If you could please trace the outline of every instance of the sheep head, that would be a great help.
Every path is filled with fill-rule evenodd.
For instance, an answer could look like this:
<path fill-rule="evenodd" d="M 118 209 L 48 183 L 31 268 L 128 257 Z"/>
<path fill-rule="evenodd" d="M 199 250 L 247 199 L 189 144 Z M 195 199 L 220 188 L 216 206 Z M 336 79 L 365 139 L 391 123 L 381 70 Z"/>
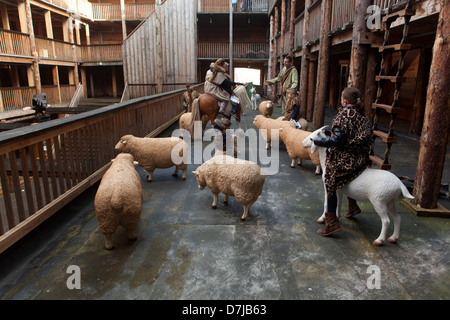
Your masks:
<path fill-rule="evenodd" d="M 117 144 L 116 143 L 115 149 L 122 152 L 126 152 L 126 146 L 128 142 L 132 137 L 132 135 L 126 135 L 122 137 Z"/>
<path fill-rule="evenodd" d="M 317 152 L 317 147 L 314 143 L 314 140 L 317 138 L 322 138 L 326 137 L 326 136 L 323 131 L 324 129 L 328 127 L 329 126 L 323 126 L 322 128 L 318 129 L 313 132 L 307 137 L 303 140 L 302 145 L 306 148 L 311 148 L 311 153 L 314 153 L 316 150 Z"/>
<path fill-rule="evenodd" d="M 200 190 L 204 190 L 206 186 L 206 181 L 205 181 L 203 176 L 200 172 L 196 171 L 192 171 L 192 173 L 196 176 L 198 184 L 198 186 Z"/>

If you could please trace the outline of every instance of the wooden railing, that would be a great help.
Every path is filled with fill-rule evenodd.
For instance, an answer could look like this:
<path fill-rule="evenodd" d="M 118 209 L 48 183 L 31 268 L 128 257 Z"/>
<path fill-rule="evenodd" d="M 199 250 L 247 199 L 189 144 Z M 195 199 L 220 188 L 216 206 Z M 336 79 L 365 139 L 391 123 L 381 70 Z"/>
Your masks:
<path fill-rule="evenodd" d="M 156 135 L 176 121 L 183 111 L 181 101 L 185 89 L 136 99 L 75 115 L 4 132 L 0 136 L 0 253 L 12 245 L 95 183 L 100 180 L 104 172 L 109 168 L 110 162 L 117 154 L 114 146 L 124 134 L 132 134 L 139 137 Z"/>
<path fill-rule="evenodd" d="M 269 43 L 259 42 L 251 43 L 233 42 L 233 59 L 268 59 L 269 55 Z M 198 58 L 225 58 L 229 56 L 229 42 L 198 42 Z"/>
<path fill-rule="evenodd" d="M 11 88 L 0 88 L 0 112 L 11 111 L 24 108 L 24 107 L 31 106 L 32 102 L 32 97 L 36 92 L 36 87 L 13 87 Z"/>
<path fill-rule="evenodd" d="M 294 26 L 295 30 L 294 49 L 299 48 L 301 48 L 303 44 L 303 37 L 304 23 L 304 19 L 302 16 L 302 18 L 295 22 Z"/>
<path fill-rule="evenodd" d="M 28 34 L 18 32 L 4 29 L 0 29 L 0 53 L 9 55 L 32 56 L 30 46 L 30 39 Z"/>
<path fill-rule="evenodd" d="M 310 14 L 309 29 L 308 36 L 307 38 L 308 42 L 313 42 L 319 39 L 320 37 L 321 18 L 322 14 L 321 9 L 321 1 L 316 1 L 314 6 L 307 10 L 310 10 Z"/>
<path fill-rule="evenodd" d="M 383 9 L 387 9 L 387 8 L 402 4 L 407 2 L 407 0 L 374 0 L 373 3 L 375 5 L 379 7 L 383 10 Z"/>
<path fill-rule="evenodd" d="M 251 12 L 255 13 L 260 12 L 268 12 L 269 6 L 269 0 L 238 0 L 236 4 L 233 4 L 232 9 L 233 12 Z M 230 0 L 198 0 L 198 12 L 230 12 Z"/>
<path fill-rule="evenodd" d="M 63 60 L 73 61 L 73 43 L 65 42 L 58 40 L 41 37 L 35 37 L 36 49 L 39 57 L 44 58 L 50 58 L 54 59 Z"/>
<path fill-rule="evenodd" d="M 107 44 L 103 45 L 83 45 L 78 47 L 79 56 L 78 57 L 79 61 L 88 62 L 113 61 L 122 61 L 122 44 Z"/>
<path fill-rule="evenodd" d="M 331 30 L 334 31 L 341 29 L 345 29 L 345 28 L 353 23 L 355 11 L 355 0 L 333 0 L 332 23 Z"/>
<path fill-rule="evenodd" d="M 113 3 L 106 4 L 96 3 L 92 3 L 93 20 L 121 20 L 121 8 L 120 4 L 111 4 Z M 140 20 L 144 19 L 155 10 L 155 3 L 137 3 L 135 4 L 125 4 L 125 16 L 126 20 Z"/>

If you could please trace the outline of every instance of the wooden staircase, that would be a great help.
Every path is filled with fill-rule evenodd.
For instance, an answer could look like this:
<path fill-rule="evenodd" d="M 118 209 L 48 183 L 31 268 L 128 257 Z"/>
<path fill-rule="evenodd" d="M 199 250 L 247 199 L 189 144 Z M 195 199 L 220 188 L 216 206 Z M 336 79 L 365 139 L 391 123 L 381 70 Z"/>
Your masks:
<path fill-rule="evenodd" d="M 407 51 L 411 49 L 412 45 L 407 42 L 410 18 L 415 14 L 415 10 L 411 8 L 413 0 L 409 0 L 405 9 L 387 14 L 383 18 L 383 23 L 385 27 L 384 38 L 382 46 L 376 45 L 372 47 L 377 47 L 382 56 L 379 75 L 376 76 L 377 88 L 377 94 L 376 101 L 371 105 L 374 110 L 373 130 L 375 140 L 370 152 L 370 160 L 380 168 L 388 171 L 391 167 L 388 160 L 392 144 L 396 142 L 393 130 L 394 123 L 399 107 L 398 103 L 401 86 L 407 80 L 402 75 L 404 63 L 404 59 Z M 391 24 L 400 17 L 404 17 L 403 36 L 400 43 L 390 44 L 390 32 Z M 394 52 L 399 52 L 398 68 L 395 76 L 385 75 L 386 57 Z M 394 83 L 395 88 L 393 101 L 391 105 L 383 104 L 381 100 L 383 93 L 383 87 L 388 82 Z M 381 110 L 386 111 L 390 116 L 389 128 L 387 132 L 378 129 L 378 122 Z M 386 144 L 386 149 L 382 158 L 374 154 L 375 142 L 378 137 Z"/>

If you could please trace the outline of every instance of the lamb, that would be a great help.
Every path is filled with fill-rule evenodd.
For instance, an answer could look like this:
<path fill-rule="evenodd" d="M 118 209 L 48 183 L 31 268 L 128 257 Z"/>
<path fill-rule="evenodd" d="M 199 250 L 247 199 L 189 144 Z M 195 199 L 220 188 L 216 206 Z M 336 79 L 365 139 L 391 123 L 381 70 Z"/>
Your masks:
<path fill-rule="evenodd" d="M 175 170 L 172 176 L 178 176 L 178 171 L 183 170 L 181 181 L 186 179 L 187 161 L 187 154 L 188 146 L 186 142 L 179 138 L 172 137 L 162 138 L 143 138 L 135 137 L 132 135 L 124 135 L 116 145 L 115 149 L 123 152 L 132 154 L 138 162 L 140 166 L 144 168 L 148 173 L 147 181 L 151 182 L 153 173 L 156 168 L 169 168 L 175 165 Z"/>
<path fill-rule="evenodd" d="M 256 110 L 258 105 L 259 105 L 259 101 L 261 100 L 261 96 L 260 95 L 256 93 L 256 89 L 255 88 L 251 88 L 253 89 L 250 89 L 251 97 L 251 108 L 252 110 Z"/>
<path fill-rule="evenodd" d="M 103 176 L 94 199 L 94 203 L 96 215 L 100 231 L 104 236 L 106 249 L 111 250 L 113 246 L 112 236 L 116 231 L 119 225 L 125 228 L 128 232 L 128 236 L 131 241 L 136 240 L 136 235 L 135 230 L 140 218 L 143 199 L 142 183 L 140 177 L 135 168 L 134 163 L 134 158 L 131 154 L 125 153 L 121 153 L 113 160 L 112 164 Z"/>
<path fill-rule="evenodd" d="M 254 119 L 253 123 L 259 130 L 259 131 L 266 142 L 266 148 L 267 150 L 271 146 L 272 132 L 271 130 L 273 129 L 278 131 L 280 128 L 289 127 L 294 124 L 287 121 L 275 120 L 276 119 L 267 118 L 262 115 L 256 115 Z"/>
<path fill-rule="evenodd" d="M 252 162 L 246 160 L 238 159 L 225 155 L 217 155 L 204 163 L 193 172 L 197 179 L 199 189 L 202 190 L 207 186 L 213 194 L 213 199 L 212 208 L 216 210 L 218 202 L 218 196 L 220 192 L 225 193 L 225 199 L 224 203 L 227 204 L 229 196 L 234 196 L 238 202 L 244 206 L 244 212 L 240 219 L 243 221 L 247 218 L 250 208 L 258 198 L 262 191 L 265 179 L 260 166 Z"/>
<path fill-rule="evenodd" d="M 264 101 L 263 101 L 259 104 L 259 108 L 260 114 L 268 118 L 269 118 L 272 116 L 274 107 L 272 101 L 268 100 Z"/>
<path fill-rule="evenodd" d="M 291 168 L 295 168 L 295 162 L 298 158 L 298 166 L 302 166 L 302 160 L 311 160 L 316 166 L 315 175 L 319 175 L 321 172 L 321 165 L 318 152 L 312 153 L 302 145 L 301 141 L 310 135 L 310 132 L 290 127 L 280 128 L 280 136 L 283 142 L 286 146 L 287 151 L 291 160 Z"/>
<path fill-rule="evenodd" d="M 179 119 L 179 126 L 180 130 L 185 130 L 189 131 L 191 128 L 192 117 L 192 113 L 190 112 L 186 112 L 181 115 Z M 209 120 L 207 115 L 203 115 L 203 116 L 201 119 L 202 123 L 202 127 L 203 131 L 204 131 Z"/>
<path fill-rule="evenodd" d="M 370 201 L 380 218 L 382 223 L 382 227 L 380 235 L 372 244 L 378 246 L 382 245 L 385 240 L 390 222 L 388 213 L 394 219 L 394 231 L 392 236 L 387 239 L 391 243 L 395 243 L 399 239 L 401 218 L 395 207 L 395 203 L 401 194 L 405 199 L 415 199 L 397 176 L 390 172 L 385 170 L 367 168 L 356 178 L 341 189 L 337 189 L 337 198 L 338 198 L 336 214 L 339 219 L 340 213 L 340 206 L 343 193 L 351 198 L 360 201 Z M 311 152 L 315 152 L 319 149 L 320 159 L 323 167 L 325 165 L 326 155 L 326 149 L 315 145 L 313 142 L 316 137 L 325 137 L 323 130 L 326 126 L 311 133 L 302 143 L 306 148 L 311 147 Z M 326 190 L 324 185 L 325 192 L 324 211 L 323 215 L 316 221 L 323 224 L 327 205 Z"/>

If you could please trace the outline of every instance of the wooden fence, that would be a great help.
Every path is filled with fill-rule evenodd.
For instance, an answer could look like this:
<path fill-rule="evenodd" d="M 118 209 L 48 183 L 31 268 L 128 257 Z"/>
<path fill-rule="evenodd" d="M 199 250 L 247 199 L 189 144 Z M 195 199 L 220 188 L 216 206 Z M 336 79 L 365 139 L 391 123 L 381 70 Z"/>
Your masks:
<path fill-rule="evenodd" d="M 269 43 L 261 42 L 233 42 L 233 59 L 268 59 L 269 55 Z M 229 42 L 198 42 L 198 58 L 221 58 L 229 56 Z"/>
<path fill-rule="evenodd" d="M 355 0 L 333 0 L 332 23 L 331 28 L 332 32 L 340 29 L 344 29 L 348 26 L 352 25 L 353 23 L 355 11 Z"/>
<path fill-rule="evenodd" d="M 92 3 L 93 20 L 122 20 L 121 11 L 121 5 L 112 3 L 105 4 L 99 3 Z M 138 3 L 134 4 L 125 4 L 125 20 L 139 20 L 144 19 L 153 12 L 155 8 L 155 4 L 143 3 Z"/>
<path fill-rule="evenodd" d="M 18 32 L 4 29 L 0 29 L 0 53 L 3 54 L 25 56 L 31 56 L 31 50 L 29 36 L 28 34 Z"/>
<path fill-rule="evenodd" d="M 0 135 L 0 253 L 9 247 L 91 186 L 100 180 L 103 174 L 108 168 L 111 160 L 116 156 L 115 145 L 124 134 L 132 134 L 140 137 L 147 136 L 155 136 L 176 121 L 183 112 L 182 101 L 184 89 L 156 95 L 139 98 L 76 115 L 5 132 Z M 197 90 L 202 90 L 202 86 L 197 86 Z"/>

